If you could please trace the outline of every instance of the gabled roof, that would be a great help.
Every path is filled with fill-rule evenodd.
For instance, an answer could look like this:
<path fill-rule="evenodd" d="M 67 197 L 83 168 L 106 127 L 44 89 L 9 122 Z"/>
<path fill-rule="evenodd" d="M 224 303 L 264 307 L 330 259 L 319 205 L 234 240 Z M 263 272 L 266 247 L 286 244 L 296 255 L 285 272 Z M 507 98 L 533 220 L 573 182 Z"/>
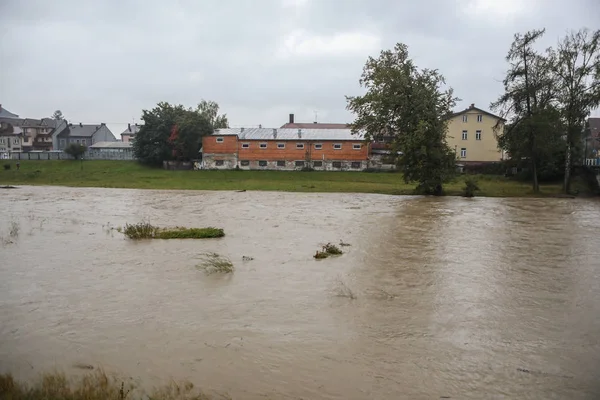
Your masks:
<path fill-rule="evenodd" d="M 472 103 L 469 107 L 461 111 L 455 112 L 450 115 L 450 118 L 464 114 L 470 112 L 485 114 L 492 117 L 499 119 L 503 121 L 507 121 L 505 119 L 492 113 L 477 107 L 473 104 Z"/>
<path fill-rule="evenodd" d="M 10 112 L 2 107 L 1 103 L 0 105 L 0 118 L 16 118 L 20 117 L 16 114 Z"/>
<path fill-rule="evenodd" d="M 282 129 L 341 129 L 349 129 L 348 124 L 342 123 L 315 123 L 317 122 L 311 123 L 291 123 L 289 122 L 281 126 Z"/>
<path fill-rule="evenodd" d="M 101 124 L 96 125 L 84 124 L 69 124 L 68 129 L 68 135 L 71 137 L 90 137 L 101 128 Z"/>
<path fill-rule="evenodd" d="M 128 124 L 128 126 L 121 134 L 121 135 L 125 135 L 129 134 L 130 135 L 134 135 L 139 132 L 140 129 L 142 125 L 138 125 L 137 123 L 135 124 Z"/>
<path fill-rule="evenodd" d="M 282 141 L 291 140 L 295 141 L 310 140 L 314 140 L 333 141 L 337 140 L 350 141 L 360 141 L 364 140 L 364 136 L 360 134 L 353 135 L 350 129 L 309 129 L 255 128 L 244 129 L 240 128 L 229 128 L 225 129 L 216 129 L 212 136 L 236 135 L 242 140 L 275 140 Z"/>

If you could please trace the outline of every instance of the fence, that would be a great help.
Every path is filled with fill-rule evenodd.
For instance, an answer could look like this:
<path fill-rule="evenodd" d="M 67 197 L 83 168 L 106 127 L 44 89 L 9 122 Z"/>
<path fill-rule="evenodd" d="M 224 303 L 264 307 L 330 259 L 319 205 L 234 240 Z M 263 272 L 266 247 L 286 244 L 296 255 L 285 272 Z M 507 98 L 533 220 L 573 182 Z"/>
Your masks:
<path fill-rule="evenodd" d="M 24 160 L 72 160 L 73 157 L 61 151 L 53 151 L 49 152 L 19 152 L 3 153 L 1 159 Z M 91 150 L 86 151 L 83 156 L 83 159 L 90 160 L 135 160 L 135 158 L 132 151 L 128 149 L 121 151 Z"/>
<path fill-rule="evenodd" d="M 596 158 L 594 159 L 586 159 L 585 161 L 585 165 L 588 166 L 600 166 L 600 158 Z"/>

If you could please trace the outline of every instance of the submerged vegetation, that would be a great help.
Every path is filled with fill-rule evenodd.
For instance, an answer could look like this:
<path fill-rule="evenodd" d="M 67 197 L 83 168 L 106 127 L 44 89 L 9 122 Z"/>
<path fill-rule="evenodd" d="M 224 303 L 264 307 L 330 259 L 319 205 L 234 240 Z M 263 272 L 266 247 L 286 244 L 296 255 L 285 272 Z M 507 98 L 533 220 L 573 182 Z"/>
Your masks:
<path fill-rule="evenodd" d="M 234 269 L 233 263 L 227 258 L 216 253 L 206 253 L 202 255 L 202 261 L 197 265 L 197 268 L 203 270 L 207 274 L 220 273 L 224 274 L 228 273 L 232 273 Z"/>
<path fill-rule="evenodd" d="M 231 397 L 221 396 L 211 396 L 196 389 L 192 383 L 188 382 L 177 383 L 173 382 L 146 393 L 131 383 L 127 384 L 122 380 L 108 375 L 103 370 L 95 370 L 94 372 L 72 379 L 68 379 L 65 374 L 59 373 L 45 374 L 30 385 L 16 380 L 9 374 L 0 374 L 0 399 L 21 400 L 135 400 L 197 400 L 227 399 Z"/>
<path fill-rule="evenodd" d="M 130 239 L 190 239 L 217 238 L 225 236 L 223 229 L 211 227 L 203 228 L 186 228 L 182 227 L 166 228 L 159 228 L 147 222 L 141 222 L 136 224 L 126 224 L 123 229 L 118 228 L 117 230 L 123 233 Z"/>
<path fill-rule="evenodd" d="M 328 257 L 331 255 L 340 255 L 344 253 L 337 246 L 330 243 L 328 243 L 322 247 L 322 250 L 318 250 L 313 257 L 316 259 L 323 259 Z"/>

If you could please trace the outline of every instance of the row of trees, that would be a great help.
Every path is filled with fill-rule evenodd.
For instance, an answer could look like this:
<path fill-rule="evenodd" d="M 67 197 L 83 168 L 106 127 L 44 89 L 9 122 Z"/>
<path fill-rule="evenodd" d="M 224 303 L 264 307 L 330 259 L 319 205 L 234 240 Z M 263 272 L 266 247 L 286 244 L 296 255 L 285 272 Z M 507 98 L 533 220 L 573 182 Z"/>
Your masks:
<path fill-rule="evenodd" d="M 490 106 L 507 120 L 507 124 L 496 132 L 500 148 L 507 151 L 513 160 L 526 162 L 531 171 L 534 191 L 539 192 L 538 177 L 540 166 L 559 165 L 564 169 L 564 191 L 569 191 L 573 158 L 581 146 L 586 120 L 592 110 L 600 104 L 600 31 L 591 32 L 584 29 L 567 34 L 555 47 L 539 53 L 533 45 L 545 33 L 542 29 L 516 35 L 506 58 L 510 65 L 504 80 L 505 92 Z M 357 115 L 351 129 L 366 132 L 367 140 L 380 136 L 393 137 L 392 150 L 404 152 L 398 161 L 406 181 L 417 181 L 420 193 L 439 195 L 443 193 L 443 185 L 455 175 L 455 153 L 446 144 L 447 123 L 457 100 L 451 88 L 445 85 L 444 77 L 436 70 L 418 69 L 410 58 L 407 46 L 400 43 L 391 50 L 382 51 L 379 58 L 368 58 L 359 83 L 367 90 L 363 96 L 347 97 L 347 109 Z"/>
<path fill-rule="evenodd" d="M 513 159 L 525 160 L 531 169 L 534 191 L 539 192 L 538 176 L 540 167 L 559 159 L 564 169 L 564 192 L 569 193 L 572 167 L 574 156 L 581 154 L 586 121 L 591 111 L 600 104 L 600 30 L 591 32 L 585 28 L 576 32 L 571 32 L 560 40 L 556 48 L 549 48 L 544 51 L 536 51 L 535 44 L 544 34 L 546 30 L 535 30 L 516 35 L 506 58 L 510 66 L 504 81 L 505 92 L 496 102 L 492 103 L 492 109 L 500 111 L 509 121 L 504 130 L 499 136 L 499 145 L 510 153 Z"/>
<path fill-rule="evenodd" d="M 143 110 L 142 119 L 144 123 L 137 134 L 133 143 L 133 150 L 135 155 L 140 162 L 150 165 L 160 165 L 165 160 L 189 160 L 198 158 L 203 136 L 212 134 L 215 129 L 228 128 L 228 120 L 225 114 L 219 115 L 219 107 L 216 102 L 203 100 L 194 108 L 187 108 L 182 105 L 172 105 L 166 102 L 161 102 L 151 110 Z"/>

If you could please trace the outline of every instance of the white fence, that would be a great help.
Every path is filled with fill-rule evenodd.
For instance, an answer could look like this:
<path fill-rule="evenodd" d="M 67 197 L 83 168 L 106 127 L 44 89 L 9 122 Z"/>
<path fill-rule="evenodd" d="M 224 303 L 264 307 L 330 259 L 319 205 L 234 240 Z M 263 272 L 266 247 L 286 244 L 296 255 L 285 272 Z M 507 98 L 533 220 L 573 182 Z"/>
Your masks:
<path fill-rule="evenodd" d="M 600 158 L 594 158 L 592 159 L 586 159 L 585 161 L 585 165 L 588 166 L 600 166 Z"/>

